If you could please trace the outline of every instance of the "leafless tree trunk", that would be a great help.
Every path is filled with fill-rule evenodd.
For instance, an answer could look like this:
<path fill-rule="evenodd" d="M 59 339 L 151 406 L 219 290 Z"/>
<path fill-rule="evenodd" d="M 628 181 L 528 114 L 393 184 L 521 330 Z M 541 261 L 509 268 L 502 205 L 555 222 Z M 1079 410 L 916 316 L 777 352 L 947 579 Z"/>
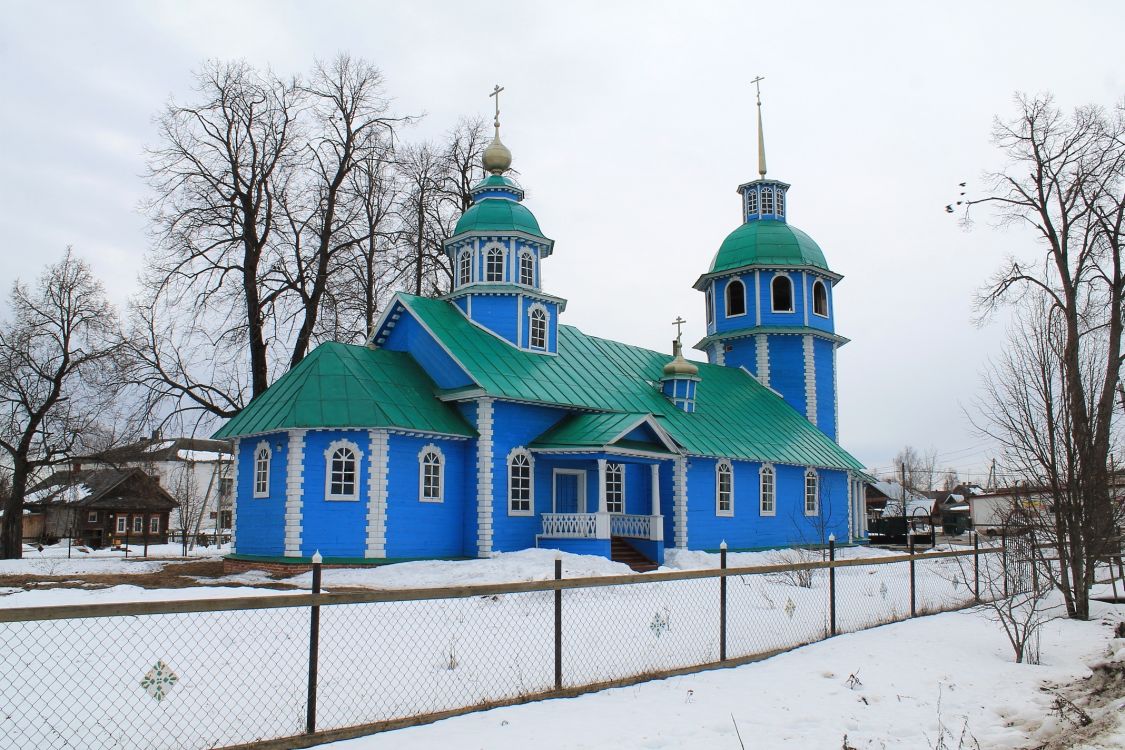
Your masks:
<path fill-rule="evenodd" d="M 978 306 L 985 315 L 999 306 L 1022 301 L 1026 303 L 1006 354 L 992 370 L 980 427 L 1004 445 L 1011 468 L 1050 495 L 1049 526 L 1066 574 L 1060 580 L 1071 617 L 1087 619 L 1095 563 L 1111 550 L 1117 533 L 1119 509 L 1111 497 L 1109 466 L 1115 439 L 1115 397 L 1120 383 L 1122 316 L 1125 311 L 1125 276 L 1122 271 L 1121 232 L 1125 204 L 1125 108 L 1120 105 L 1111 115 L 1094 106 L 1079 107 L 1070 117 L 1061 112 L 1049 97 L 1019 98 L 1019 116 L 1010 122 L 997 122 L 993 139 L 1009 158 L 1009 170 L 990 175 L 990 195 L 966 203 L 993 205 L 1003 223 L 1030 226 L 1038 237 L 1036 262 L 1011 258 L 982 293 Z"/>
<path fill-rule="evenodd" d="M 125 347 L 114 308 L 108 303 L 102 286 L 85 263 L 68 249 L 62 260 L 46 268 L 34 288 L 17 282 L 10 293 L 8 310 L 0 330 L 0 448 L 6 453 L 11 469 L 11 484 L 0 522 L 0 557 L 9 559 L 22 557 L 21 529 L 25 495 L 38 470 L 67 459 L 78 451 L 101 447 L 99 438 L 104 438 L 106 416 L 116 413 L 115 399 L 122 390 Z"/>

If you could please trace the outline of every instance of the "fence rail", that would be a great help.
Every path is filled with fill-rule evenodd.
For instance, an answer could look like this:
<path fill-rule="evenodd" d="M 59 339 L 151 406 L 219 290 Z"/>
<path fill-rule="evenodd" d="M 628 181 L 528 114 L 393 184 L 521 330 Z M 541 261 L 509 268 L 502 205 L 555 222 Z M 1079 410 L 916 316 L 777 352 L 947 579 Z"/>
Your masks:
<path fill-rule="evenodd" d="M 565 579 L 557 562 L 555 579 L 426 589 L 307 593 L 221 599 L 0 609 L 0 747 L 109 747 L 198 748 L 248 746 L 296 747 L 422 722 L 482 707 L 577 693 L 669 675 L 751 661 L 830 636 L 912 616 L 967 606 L 977 601 L 979 568 L 999 562 L 991 548 L 842 560 L 816 559 L 781 565 L 728 568 L 724 551 L 721 568 Z"/>

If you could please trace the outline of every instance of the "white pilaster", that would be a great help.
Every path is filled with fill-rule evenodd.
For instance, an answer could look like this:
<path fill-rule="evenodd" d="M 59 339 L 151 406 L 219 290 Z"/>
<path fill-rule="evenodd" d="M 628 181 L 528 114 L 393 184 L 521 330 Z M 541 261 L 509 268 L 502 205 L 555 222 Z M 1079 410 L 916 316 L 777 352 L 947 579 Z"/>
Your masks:
<path fill-rule="evenodd" d="M 834 342 L 832 346 L 832 375 L 833 379 L 832 388 L 832 405 L 833 413 L 834 439 L 839 443 L 838 403 L 837 376 L 837 354 L 838 344 Z"/>
<path fill-rule="evenodd" d="M 801 272 L 802 293 L 803 325 L 807 328 L 809 324 L 809 293 L 808 274 L 805 272 Z"/>
<path fill-rule="evenodd" d="M 817 398 L 815 361 L 813 336 L 807 333 L 803 338 L 804 368 L 806 416 L 813 425 L 817 425 Z"/>
<path fill-rule="evenodd" d="M 768 338 L 766 334 L 757 334 L 755 337 L 756 347 L 757 379 L 764 385 L 770 387 L 770 378 L 768 348 Z"/>
<path fill-rule="evenodd" d="M 755 269 L 754 276 L 755 300 L 755 326 L 761 325 L 761 298 L 760 275 L 760 271 Z"/>
<path fill-rule="evenodd" d="M 607 466 L 607 459 L 597 459 L 598 473 L 598 513 L 608 513 L 607 500 L 606 482 Z"/>
<path fill-rule="evenodd" d="M 674 462 L 673 485 L 674 543 L 677 548 L 686 548 L 688 543 L 687 514 L 687 504 L 686 457 L 678 456 Z"/>
<path fill-rule="evenodd" d="M 233 442 L 233 455 L 231 471 L 231 553 L 236 553 L 236 531 L 239 489 L 238 478 L 238 472 L 241 440 L 236 438 Z M 221 527 L 221 516 L 222 504 L 220 499 L 220 512 L 217 527 Z"/>
<path fill-rule="evenodd" d="M 389 461 L 388 454 L 389 436 L 385 430 L 369 430 L 368 497 L 366 540 L 364 557 L 369 558 L 386 558 L 386 540 Z"/>
<path fill-rule="evenodd" d="M 723 341 L 718 341 L 714 343 L 715 351 L 715 364 L 721 366 L 725 366 L 725 346 Z"/>
<path fill-rule="evenodd" d="M 306 429 L 289 431 L 288 448 L 286 458 L 286 493 L 285 516 L 284 557 L 300 557 L 303 528 L 303 487 L 304 445 Z"/>
<path fill-rule="evenodd" d="M 660 501 L 659 471 L 659 464 L 652 464 L 650 468 L 651 472 L 651 515 L 658 516 L 661 514 Z"/>
<path fill-rule="evenodd" d="M 492 551 L 493 531 L 493 436 L 494 401 L 490 398 L 479 398 L 477 402 L 477 430 L 479 436 L 477 442 L 477 487 L 478 557 L 489 557 Z"/>
<path fill-rule="evenodd" d="M 847 492 L 848 506 L 848 539 L 849 543 L 853 541 L 855 537 L 855 531 L 853 517 L 853 512 L 855 509 L 855 481 L 853 475 L 849 472 L 847 475 L 847 484 L 848 488 Z"/>

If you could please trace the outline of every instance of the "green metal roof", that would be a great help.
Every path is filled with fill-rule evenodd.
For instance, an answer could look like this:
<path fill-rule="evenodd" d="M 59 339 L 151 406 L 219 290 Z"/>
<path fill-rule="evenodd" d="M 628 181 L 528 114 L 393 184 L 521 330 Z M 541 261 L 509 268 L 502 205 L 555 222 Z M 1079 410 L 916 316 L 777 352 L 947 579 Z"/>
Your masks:
<path fill-rule="evenodd" d="M 549 444 L 553 446 L 605 446 L 621 436 L 623 432 L 630 429 L 646 418 L 647 414 L 637 413 L 609 412 L 611 413 L 586 413 L 572 415 L 564 419 L 537 438 L 533 444 Z"/>
<path fill-rule="evenodd" d="M 418 364 L 408 354 L 329 342 L 320 345 L 215 433 L 214 438 L 230 438 L 292 428 L 396 428 L 471 437 L 476 434 L 454 408 L 434 398 L 435 386 Z"/>
<path fill-rule="evenodd" d="M 587 335 L 570 326 L 559 325 L 557 357 L 519 350 L 469 321 L 449 302 L 401 294 L 395 298 L 426 325 L 485 393 L 497 397 L 591 410 L 657 415 L 660 424 L 689 454 L 734 457 L 742 459 L 860 470 L 863 465 L 810 423 L 780 397 L 741 369 L 698 363 L 700 379 L 694 414 L 679 410 L 658 391 L 658 382 L 670 355 Z"/>
<path fill-rule="evenodd" d="M 695 344 L 693 348 L 702 351 L 706 351 L 707 346 L 714 341 L 722 341 L 753 336 L 759 334 L 808 335 L 835 342 L 840 345 L 849 343 L 850 339 L 831 332 L 811 327 L 761 325 L 736 329 L 708 335 Z"/>
<path fill-rule="evenodd" d="M 829 270 L 822 251 L 812 238 L 800 230 L 782 221 L 768 220 L 754 220 L 743 224 L 726 237 L 713 259 L 709 273 L 715 273 L 753 265 L 774 267 L 799 266 L 809 266 Z"/>
<path fill-rule="evenodd" d="M 465 232 L 520 232 L 545 239 L 532 212 L 520 203 L 506 198 L 484 198 L 466 210 L 457 223 L 453 234 L 458 235 Z"/>

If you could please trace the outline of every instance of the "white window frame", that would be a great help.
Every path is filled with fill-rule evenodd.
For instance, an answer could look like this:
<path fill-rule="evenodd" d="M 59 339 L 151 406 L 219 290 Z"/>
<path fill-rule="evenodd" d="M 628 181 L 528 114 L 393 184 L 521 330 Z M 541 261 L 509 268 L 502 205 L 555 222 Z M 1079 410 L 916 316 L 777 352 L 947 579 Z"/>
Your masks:
<path fill-rule="evenodd" d="M 444 499 L 444 492 L 445 484 L 444 477 L 445 459 L 444 454 L 440 447 L 432 443 L 423 447 L 418 455 L 419 473 L 419 481 L 418 498 L 420 502 L 429 503 L 442 503 Z M 426 471 L 427 465 L 426 458 L 431 455 L 436 456 L 437 476 L 437 497 L 426 497 Z"/>
<path fill-rule="evenodd" d="M 468 249 L 463 249 L 458 256 L 458 285 L 466 285 L 471 283 L 473 266 L 472 259 L 472 252 Z"/>
<path fill-rule="evenodd" d="M 150 517 L 149 528 L 149 533 L 160 533 L 160 516 L 155 515 Z"/>
<path fill-rule="evenodd" d="M 117 517 L 116 529 L 118 534 L 123 534 L 128 532 L 128 518 L 127 514 L 119 514 Z"/>
<path fill-rule="evenodd" d="M 805 472 L 804 497 L 804 512 L 805 516 L 812 517 L 818 516 L 820 511 L 819 494 L 819 475 L 814 469 L 810 468 Z M 813 502 L 810 507 L 810 497 Z"/>
<path fill-rule="evenodd" d="M 772 464 L 763 464 L 760 469 L 760 482 L 759 486 L 760 494 L 760 516 L 776 516 L 777 508 L 777 496 L 776 471 Z M 769 498 L 769 503 L 768 508 L 766 501 L 767 495 Z"/>
<path fill-rule="evenodd" d="M 535 507 L 534 500 L 534 459 L 531 453 L 525 448 L 514 448 L 507 457 L 507 508 L 509 516 L 533 516 Z M 514 497 L 513 472 L 517 458 L 522 458 L 526 460 L 527 472 L 527 498 L 518 498 Z M 521 503 L 526 502 L 528 506 L 525 510 L 512 507 L 517 500 Z"/>
<path fill-rule="evenodd" d="M 746 315 L 748 311 L 747 287 L 740 277 L 733 277 L 728 281 L 724 290 L 724 294 L 725 316 L 728 318 L 741 317 Z M 736 283 L 742 287 L 742 299 L 743 311 L 740 313 L 731 313 L 731 287 Z"/>
<path fill-rule="evenodd" d="M 829 318 L 829 306 L 827 289 L 827 285 L 820 279 L 816 279 L 813 284 L 812 291 L 812 311 L 814 315 L 825 318 Z M 818 312 L 816 308 L 817 292 L 818 287 L 823 290 L 824 298 L 824 305 L 825 313 Z"/>
<path fill-rule="evenodd" d="M 791 277 L 785 273 L 776 273 L 770 280 L 770 301 L 771 311 L 775 313 L 793 313 L 795 310 L 795 286 Z M 776 306 L 776 298 L 774 286 L 779 279 L 785 279 L 789 286 L 790 298 L 790 306 L 786 309 L 781 309 Z"/>
<path fill-rule="evenodd" d="M 713 293 L 713 288 L 714 284 L 712 282 L 706 289 L 705 295 L 706 315 L 706 322 L 709 326 L 714 322 Z"/>
<path fill-rule="evenodd" d="M 269 445 L 268 441 L 263 440 L 258 443 L 254 450 L 253 456 L 252 493 L 253 498 L 269 498 L 270 476 L 272 468 L 272 451 Z M 264 466 L 264 489 L 259 489 L 260 485 L 259 480 L 259 465 L 262 459 L 263 451 L 265 455 Z"/>
<path fill-rule="evenodd" d="M 535 287 L 535 266 L 533 253 L 529 250 L 525 249 L 518 254 L 518 273 L 519 283 L 524 286 Z M 524 281 L 524 263 L 526 259 L 529 279 L 530 280 Z"/>
<path fill-rule="evenodd" d="M 619 462 L 607 462 L 605 476 L 606 488 L 606 508 L 608 513 L 625 514 L 625 465 Z M 611 472 L 616 476 L 611 478 Z"/>
<path fill-rule="evenodd" d="M 87 523 L 98 523 L 98 511 L 88 511 Z"/>
<path fill-rule="evenodd" d="M 761 197 L 760 201 L 761 207 L 760 213 L 763 215 L 768 214 L 775 214 L 775 207 L 776 207 L 773 187 L 766 186 L 761 189 Z"/>
<path fill-rule="evenodd" d="M 340 439 L 329 444 L 324 453 L 325 457 L 325 481 L 324 496 L 327 501 L 356 501 L 360 500 L 363 452 L 355 442 L 345 439 Z M 333 481 L 332 475 L 333 471 L 332 465 L 335 453 L 341 449 L 349 449 L 354 455 L 355 459 L 353 489 L 353 493 L 333 493 L 331 489 Z"/>
<path fill-rule="evenodd" d="M 499 283 L 504 282 L 505 252 L 503 247 L 497 244 L 486 247 L 484 254 L 484 282 Z M 498 267 L 500 275 L 496 278 L 492 278 L 491 267 L 491 260 L 495 257 L 499 257 Z"/>
<path fill-rule="evenodd" d="M 734 517 L 734 477 L 733 466 L 729 460 L 722 459 L 716 462 L 715 473 L 715 515 L 723 517 Z M 723 509 L 723 493 L 721 479 L 725 471 L 729 481 L 727 492 L 727 508 Z"/>
<path fill-rule="evenodd" d="M 132 533 L 139 534 L 144 533 L 144 517 L 140 515 L 133 516 Z"/>
<path fill-rule="evenodd" d="M 536 302 L 528 307 L 528 348 L 542 351 L 547 349 L 550 335 L 550 314 L 546 307 L 540 303 Z M 535 314 L 540 312 L 542 316 L 543 335 L 541 344 L 535 344 L 535 323 L 536 319 Z"/>
<path fill-rule="evenodd" d="M 758 194 L 757 188 L 755 188 L 747 191 L 746 198 L 746 206 L 747 216 L 760 216 Z"/>
<path fill-rule="evenodd" d="M 775 188 L 775 214 L 779 217 L 783 217 L 785 213 L 785 191 L 780 188 Z"/>

